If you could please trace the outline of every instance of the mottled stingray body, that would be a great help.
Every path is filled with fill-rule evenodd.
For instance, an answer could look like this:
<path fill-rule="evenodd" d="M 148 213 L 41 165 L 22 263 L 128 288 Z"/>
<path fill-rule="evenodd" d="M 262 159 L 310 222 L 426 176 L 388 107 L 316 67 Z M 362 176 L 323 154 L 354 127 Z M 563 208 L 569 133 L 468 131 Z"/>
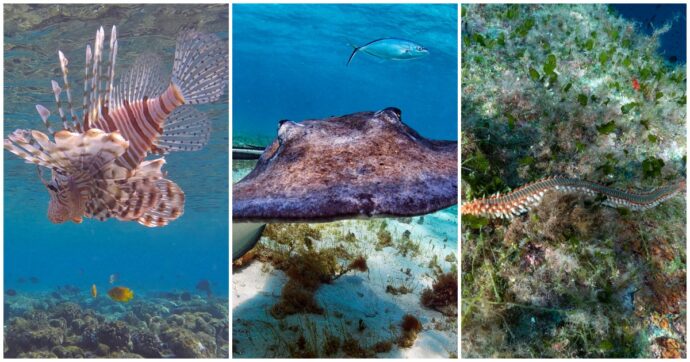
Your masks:
<path fill-rule="evenodd" d="M 253 171 L 233 186 L 233 261 L 251 249 L 260 237 L 264 223 L 289 222 L 325 222 L 345 219 L 379 217 L 401 217 L 427 214 L 457 204 L 457 142 L 428 140 L 402 122 L 400 109 L 388 108 L 377 112 L 363 112 L 317 120 L 307 120 L 297 123 L 286 121 L 280 121 L 277 137 L 259 158 Z"/>
<path fill-rule="evenodd" d="M 324 222 L 344 219 L 378 217 L 400 217 L 426 214 L 457 204 L 457 141 L 430 141 L 402 122 L 400 110 L 392 107 L 376 112 L 363 112 L 317 120 L 306 120 L 299 123 L 281 120 L 277 137 L 261 156 L 252 172 L 233 186 L 233 222 Z"/>

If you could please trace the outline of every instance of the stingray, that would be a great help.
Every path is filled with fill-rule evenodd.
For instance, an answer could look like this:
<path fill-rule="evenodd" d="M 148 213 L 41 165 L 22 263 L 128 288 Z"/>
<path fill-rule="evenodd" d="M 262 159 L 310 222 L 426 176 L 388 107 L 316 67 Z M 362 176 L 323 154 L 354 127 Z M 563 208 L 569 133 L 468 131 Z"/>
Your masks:
<path fill-rule="evenodd" d="M 346 219 L 385 217 L 406 217 L 427 214 L 457 204 L 457 141 L 441 141 L 427 139 L 401 121 L 401 110 L 390 107 L 377 112 L 361 112 L 342 116 L 298 122 L 280 121 L 276 138 L 261 154 L 254 169 L 233 187 L 233 260 L 250 249 L 260 236 L 262 224 L 281 222 L 327 222 Z"/>

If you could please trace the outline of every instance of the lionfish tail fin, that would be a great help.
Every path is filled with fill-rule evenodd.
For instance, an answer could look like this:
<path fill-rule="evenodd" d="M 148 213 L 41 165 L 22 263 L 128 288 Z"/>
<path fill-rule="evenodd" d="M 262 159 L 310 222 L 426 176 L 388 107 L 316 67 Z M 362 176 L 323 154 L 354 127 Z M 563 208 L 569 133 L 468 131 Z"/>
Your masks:
<path fill-rule="evenodd" d="M 209 141 L 211 129 L 211 123 L 206 114 L 188 105 L 184 105 L 175 109 L 166 120 L 163 130 L 163 134 L 154 141 L 155 151 L 159 153 L 167 153 L 175 151 L 194 151 L 202 149 Z"/>
<path fill-rule="evenodd" d="M 204 34 L 194 30 L 186 30 L 178 36 L 173 67 L 172 82 L 182 93 L 185 103 L 193 104 L 210 103 L 219 99 L 227 86 L 228 64 L 227 66 L 228 55 L 225 43 L 217 36 L 213 34 Z"/>

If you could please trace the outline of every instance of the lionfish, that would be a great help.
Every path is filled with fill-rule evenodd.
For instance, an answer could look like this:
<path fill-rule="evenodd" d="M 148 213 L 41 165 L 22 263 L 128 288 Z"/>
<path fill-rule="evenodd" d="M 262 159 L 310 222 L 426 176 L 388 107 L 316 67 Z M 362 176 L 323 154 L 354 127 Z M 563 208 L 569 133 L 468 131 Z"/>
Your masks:
<path fill-rule="evenodd" d="M 136 221 L 148 227 L 164 226 L 182 215 L 185 201 L 184 192 L 163 173 L 164 157 L 146 161 L 147 154 L 163 155 L 170 152 L 200 150 L 210 139 L 210 121 L 205 114 L 195 109 L 193 105 L 213 102 L 220 98 L 227 85 L 227 49 L 221 39 L 212 34 L 204 34 L 194 30 L 184 30 L 177 39 L 172 74 L 169 78 L 162 77 L 160 57 L 149 54 L 140 56 L 129 70 L 120 77 L 115 85 L 115 66 L 118 47 L 116 27 L 112 27 L 107 62 L 103 63 L 105 38 L 103 27 L 97 30 L 93 48 L 86 46 L 82 113 L 79 117 L 73 107 L 72 89 L 68 77 L 68 59 L 58 50 L 59 62 L 64 82 L 62 87 L 53 79 L 52 87 L 62 128 L 54 132 L 50 122 L 50 111 L 42 105 L 35 106 L 50 136 L 36 130 L 17 129 L 4 140 L 4 147 L 27 162 L 37 165 L 39 177 L 50 193 L 48 217 L 52 223 L 62 223 L 70 220 L 79 224 L 86 217 L 101 220 L 112 218 L 124 221 Z M 63 91 L 66 95 L 69 116 L 63 109 L 61 98 Z M 52 170 L 50 180 L 43 179 L 42 167 Z"/>

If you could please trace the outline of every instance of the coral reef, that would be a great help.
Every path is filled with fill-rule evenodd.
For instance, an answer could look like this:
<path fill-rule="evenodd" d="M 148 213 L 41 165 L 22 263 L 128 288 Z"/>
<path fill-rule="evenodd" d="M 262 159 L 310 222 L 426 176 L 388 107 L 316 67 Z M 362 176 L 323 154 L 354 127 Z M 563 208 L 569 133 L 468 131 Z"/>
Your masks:
<path fill-rule="evenodd" d="M 489 219 L 478 215 L 463 215 L 461 270 L 462 285 L 463 357 L 638 357 L 685 356 L 685 330 L 677 321 L 686 318 L 685 197 L 674 197 L 653 209 L 637 212 L 623 202 L 608 208 L 610 195 L 632 195 L 628 188 L 652 190 L 685 178 L 686 73 L 683 67 L 667 63 L 657 52 L 659 35 L 669 27 L 657 28 L 652 36 L 643 35 L 637 24 L 629 22 L 602 5 L 511 5 L 463 5 L 462 198 L 471 201 L 496 193 L 509 194 L 511 189 L 551 175 L 597 181 L 607 190 L 622 189 L 618 194 L 588 197 L 572 193 L 544 193 L 535 209 L 508 220 Z"/>
<path fill-rule="evenodd" d="M 228 356 L 228 341 L 227 300 L 202 298 L 194 294 L 187 300 L 176 293 L 168 293 L 168 298 L 140 297 L 127 304 L 120 304 L 100 298 L 96 299 L 77 294 L 56 299 L 49 293 L 25 294 L 20 292 L 4 306 L 10 317 L 5 319 L 5 358 L 87 358 L 96 357 L 119 358 L 152 358 L 173 357 L 196 358 L 220 358 Z"/>

